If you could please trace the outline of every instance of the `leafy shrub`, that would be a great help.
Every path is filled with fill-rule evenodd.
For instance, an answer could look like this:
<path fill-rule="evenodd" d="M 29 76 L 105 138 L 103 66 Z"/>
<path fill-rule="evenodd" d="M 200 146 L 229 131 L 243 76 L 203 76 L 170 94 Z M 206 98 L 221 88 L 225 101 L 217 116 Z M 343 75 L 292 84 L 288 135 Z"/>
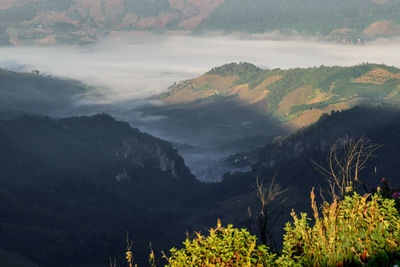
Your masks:
<path fill-rule="evenodd" d="M 281 265 L 298 266 L 346 266 L 350 265 L 387 266 L 400 262 L 400 217 L 394 200 L 385 198 L 378 194 L 361 196 L 356 193 L 352 196 L 346 196 L 344 200 L 330 204 L 325 204 L 322 208 L 322 218 L 318 213 L 312 192 L 311 196 L 315 222 L 313 227 L 309 226 L 307 215 L 302 213 L 299 219 L 293 211 L 294 224 L 288 223 L 285 229 L 287 233 L 284 237 L 284 246 L 281 257 L 276 262 Z"/>
<path fill-rule="evenodd" d="M 319 215 L 313 190 L 311 194 L 311 200 L 315 223 L 312 227 L 308 224 L 311 219 L 303 212 L 300 218 L 292 211 L 293 223 L 286 223 L 283 247 L 278 256 L 270 251 L 265 245 L 257 245 L 256 237 L 252 235 L 245 229 L 237 229 L 230 225 L 225 228 L 221 226 L 219 221 L 217 228 L 209 230 L 209 236 L 204 236 L 199 233 L 193 239 L 187 238 L 182 249 L 171 248 L 171 255 L 168 259 L 168 266 L 392 266 L 400 263 L 400 213 L 396 208 L 397 190 L 394 195 L 395 199 L 386 197 L 382 188 L 378 193 L 361 196 L 356 193 L 347 196 L 341 201 L 335 201 L 331 204 L 325 203 L 322 207 L 322 216 Z M 152 251 L 152 261 L 151 266 L 155 266 L 154 255 Z"/>
<path fill-rule="evenodd" d="M 400 187 L 396 187 L 396 188 L 390 186 L 388 181 L 386 178 L 382 178 L 380 182 L 381 182 L 381 186 L 378 187 L 377 190 L 382 197 L 390 199 L 394 199 L 396 207 L 400 214 Z"/>
<path fill-rule="evenodd" d="M 257 245 L 256 237 L 249 234 L 247 230 L 243 229 L 239 230 L 230 225 L 226 228 L 218 226 L 216 229 L 210 229 L 210 234 L 206 237 L 197 233 L 197 236 L 191 240 L 189 238 L 183 243 L 185 247 L 179 250 L 173 247 L 170 251 L 172 255 L 168 260 L 170 266 L 268 266 L 272 265 L 275 259 L 275 254 L 270 253 L 267 247 L 263 245 Z"/>

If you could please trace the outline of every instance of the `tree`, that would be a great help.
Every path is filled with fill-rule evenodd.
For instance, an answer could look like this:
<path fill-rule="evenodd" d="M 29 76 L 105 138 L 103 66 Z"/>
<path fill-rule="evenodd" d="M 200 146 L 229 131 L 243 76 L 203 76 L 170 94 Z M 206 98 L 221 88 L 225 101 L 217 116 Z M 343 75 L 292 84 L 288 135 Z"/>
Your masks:
<path fill-rule="evenodd" d="M 359 138 L 350 138 L 347 143 L 341 142 L 338 140 L 331 146 L 326 165 L 319 164 L 314 161 L 313 162 L 320 173 L 327 177 L 329 186 L 330 194 L 332 198 L 338 200 L 343 199 L 345 195 L 355 191 L 361 187 L 368 194 L 368 190 L 358 175 L 366 166 L 367 162 L 373 155 L 373 154 L 381 145 L 374 144 L 369 140 L 364 137 Z"/>
<path fill-rule="evenodd" d="M 273 234 L 273 228 L 278 220 L 283 214 L 288 207 L 288 198 L 283 196 L 287 191 L 287 189 L 282 189 L 281 185 L 275 181 L 275 176 L 272 180 L 270 184 L 266 187 L 262 181 L 260 182 L 257 176 L 255 187 L 256 194 L 260 204 L 260 209 L 258 215 L 253 216 L 249 206 L 248 210 L 249 222 L 249 228 L 251 229 L 254 224 L 262 243 L 270 247 L 273 251 L 277 251 L 278 247 Z"/>

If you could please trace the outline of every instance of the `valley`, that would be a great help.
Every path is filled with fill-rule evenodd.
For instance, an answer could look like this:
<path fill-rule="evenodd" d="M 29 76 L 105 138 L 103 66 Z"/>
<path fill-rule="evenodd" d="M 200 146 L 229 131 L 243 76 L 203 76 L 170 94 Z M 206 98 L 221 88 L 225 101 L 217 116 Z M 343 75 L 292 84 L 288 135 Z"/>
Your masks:
<path fill-rule="evenodd" d="M 148 266 L 150 249 L 154 249 L 157 266 L 168 264 L 162 250 L 169 256 L 171 247 L 181 248 L 185 236 L 197 238 L 216 225 L 218 229 L 228 224 L 245 228 L 262 241 L 263 235 L 256 226 L 262 210 L 255 188 L 257 184 L 267 187 L 277 181 L 283 188 L 284 205 L 277 199 L 271 203 L 276 215 L 268 240 L 274 239 L 274 249 L 281 249 L 285 223 L 293 220 L 289 211 L 313 213 L 308 198 L 314 187 L 318 204 L 330 199 L 327 180 L 316 166 L 326 166 L 331 146 L 336 143 L 342 150 L 355 140 L 367 140 L 378 147 L 364 169 L 360 170 L 354 193 L 372 192 L 388 178 L 395 191 L 400 181 L 398 176 L 400 103 L 400 56 L 398 52 L 398 21 L 394 14 L 399 6 L 398 0 L 382 1 L 357 0 L 339 1 L 334 8 L 328 1 L 324 7 L 319 0 L 298 1 L 291 8 L 288 1 L 270 1 L 275 10 L 282 4 L 281 18 L 274 17 L 258 0 L 249 0 L 249 5 L 238 11 L 236 0 L 194 1 L 130 1 L 24 0 L 0 2 L 0 41 L 4 45 L 0 49 L 0 257 L 17 266 L 46 266 L 75 267 L 109 266 L 110 259 L 124 267 L 127 235 L 132 241 L 134 262 L 142 266 Z M 260 14 L 270 14 L 262 20 Z"/>
<path fill-rule="evenodd" d="M 363 64 L 351 67 L 327 67 L 281 70 L 262 70 L 249 63 L 232 63 L 213 69 L 202 76 L 173 85 L 168 91 L 151 98 L 161 101 L 162 105 L 142 109 L 143 117 L 150 116 L 165 118 L 154 122 L 144 123 L 148 132 L 163 133 L 166 139 L 173 136 L 174 140 L 191 146 L 182 146 L 178 149 L 185 158 L 187 163 L 202 181 L 218 181 L 226 171 L 233 167 L 227 159 L 230 155 L 251 151 L 271 141 L 278 136 L 285 136 L 293 131 L 307 126 L 315 122 L 324 114 L 349 109 L 357 105 L 371 103 L 384 103 L 398 105 L 397 93 L 400 87 L 400 69 L 376 64 Z"/>
<path fill-rule="evenodd" d="M 398 123 L 400 116 L 398 105 L 399 68 L 378 64 L 364 64 L 348 67 L 329 67 L 263 70 L 249 63 L 230 63 L 212 69 L 200 77 L 173 84 L 167 92 L 152 96 L 145 105 L 133 105 L 133 109 L 121 109 L 109 104 L 76 104 L 73 100 L 97 92 L 96 88 L 77 82 L 34 73 L 0 72 L 0 94 L 15 94 L 13 101 L 4 102 L 7 107 L 1 111 L 0 130 L 1 159 L 0 178 L 2 185 L 0 196 L 5 206 L 0 206 L 2 245 L 6 256 L 29 265 L 32 261 L 41 266 L 53 266 L 56 261 L 64 262 L 61 266 L 94 266 L 107 262 L 108 257 L 113 256 L 119 261 L 124 249 L 124 237 L 128 231 L 135 241 L 136 262 L 145 264 L 150 241 L 158 258 L 162 258 L 159 252 L 173 245 L 178 247 L 185 231 L 205 230 L 219 220 L 234 223 L 236 227 L 248 227 L 247 209 L 256 212 L 260 207 L 253 189 L 257 178 L 267 185 L 274 176 L 288 192 L 286 212 L 282 210 L 273 229 L 274 236 L 279 244 L 284 223 L 290 219 L 290 209 L 309 211 L 309 202 L 304 197 L 313 186 L 327 187 L 325 178 L 315 170 L 313 160 L 322 164 L 331 144 L 339 140 L 344 143 L 361 136 L 383 146 L 378 150 L 368 166 L 360 175 L 369 189 L 375 188 L 381 177 L 388 177 L 397 185 L 397 165 L 399 138 Z M 310 120 L 302 120 L 311 107 L 322 115 Z M 153 132 L 170 137 L 170 143 L 142 132 Z M 106 114 L 88 115 L 102 112 L 110 113 L 129 122 L 118 121 Z M 60 98 L 66 100 L 63 94 L 71 95 L 71 100 L 54 105 Z M 48 97 L 34 98 L 28 92 L 37 92 Z M 33 107 L 43 108 L 23 110 L 26 101 Z M 74 116 L 62 116 L 66 111 Z M 301 127 L 292 121 L 301 121 Z M 362 98 L 361 102 L 350 100 Z"/>

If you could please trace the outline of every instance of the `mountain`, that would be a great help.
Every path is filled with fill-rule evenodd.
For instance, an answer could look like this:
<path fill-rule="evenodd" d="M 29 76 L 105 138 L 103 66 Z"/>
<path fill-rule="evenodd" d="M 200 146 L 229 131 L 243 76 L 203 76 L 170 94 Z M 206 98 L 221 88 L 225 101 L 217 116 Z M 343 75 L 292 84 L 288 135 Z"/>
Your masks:
<path fill-rule="evenodd" d="M 80 82 L 75 80 L 59 78 L 41 74 L 37 71 L 30 73 L 23 73 L 0 69 L 0 114 L 8 114 L 25 112 L 32 113 L 54 113 L 61 112 L 71 107 L 82 95 L 95 92 L 95 89 Z"/>
<path fill-rule="evenodd" d="M 218 30 L 260 33 L 265 32 L 274 32 L 320 36 L 327 40 L 334 40 L 343 43 L 361 43 L 377 37 L 397 36 L 400 32 L 400 21 L 396 14 L 400 9 L 400 1 L 394 0 L 331 0 L 327 1 L 321 0 L 301 0 L 297 1 L 285 0 L 273 0 L 268 2 L 261 0 L 249 0 L 244 4 L 239 0 L 225 0 L 214 12 L 199 25 L 198 29 L 207 30 Z"/>
<path fill-rule="evenodd" d="M 384 65 L 366 63 L 350 67 L 332 66 L 325 66 L 306 68 L 263 70 L 249 63 L 231 63 L 212 69 L 200 77 L 173 84 L 166 92 L 152 97 L 161 104 L 142 108 L 143 114 L 164 119 L 146 122 L 145 130 L 170 140 L 191 145 L 190 149 L 179 149 L 180 154 L 184 156 L 188 165 L 196 174 L 199 179 L 206 181 L 218 181 L 223 173 L 229 171 L 232 166 L 227 167 L 224 159 L 230 155 L 253 150 L 268 143 L 278 136 L 284 136 L 297 129 L 307 126 L 316 121 L 323 115 L 335 111 L 348 109 L 357 105 L 368 103 L 390 103 L 398 106 L 400 85 L 400 69 Z M 248 160 L 255 157 L 246 153 Z M 240 164 L 234 164 L 235 167 L 244 167 Z M 241 162 L 245 165 L 250 162 Z"/>
<path fill-rule="evenodd" d="M 197 208 L 207 204 L 209 200 L 201 198 L 205 187 L 197 181 L 185 165 L 183 160 L 168 142 L 153 137 L 130 127 L 127 123 L 119 122 L 104 114 L 88 117 L 78 117 L 63 119 L 25 115 L 14 119 L 0 121 L 0 180 L 1 184 L 0 193 L 0 236 L 1 234 L 0 248 L 18 253 L 42 266 L 102 266 L 108 262 L 109 258 L 123 256 L 127 231 L 134 242 L 137 262 L 146 262 L 149 249 L 148 242 L 152 242 L 153 248 L 159 251 L 179 241 L 188 227 L 182 218 L 194 212 Z"/>
<path fill-rule="evenodd" d="M 284 70 L 279 69 L 263 70 L 249 63 L 232 63 L 215 68 L 198 78 L 181 82 L 170 87 L 168 91 L 156 97 L 166 104 L 167 108 L 193 109 L 207 103 L 211 105 L 220 105 L 224 103 L 253 109 L 264 115 L 273 115 L 280 123 L 285 123 L 295 128 L 306 126 L 315 121 L 323 114 L 335 110 L 347 109 L 361 103 L 376 102 L 399 103 L 400 77 L 400 69 L 384 65 L 372 64 L 367 63 L 350 67 L 329 67 L 323 66 L 304 69 L 300 68 Z"/>
<path fill-rule="evenodd" d="M 365 136 L 378 144 L 383 144 L 365 170 L 359 175 L 371 188 L 382 177 L 386 177 L 394 184 L 399 184 L 396 158 L 399 158 L 400 111 L 392 106 L 370 105 L 324 115 L 319 121 L 286 137 L 278 139 L 259 149 L 257 161 L 248 172 L 227 173 L 221 183 L 203 184 L 196 180 L 172 146 L 168 143 L 132 128 L 127 123 L 119 122 L 105 114 L 88 117 L 77 117 L 61 119 L 27 115 L 12 119 L 0 121 L 0 181 L 2 185 L 0 189 L 0 233 L 2 237 L 0 247 L 5 255 L 21 255 L 21 259 L 44 266 L 101 266 L 107 263 L 109 258 L 124 256 L 126 231 L 134 242 L 135 262 L 146 264 L 150 241 L 156 252 L 179 245 L 185 231 L 201 230 L 210 226 L 220 217 L 224 223 L 233 223 L 237 226 L 247 226 L 247 209 L 257 212 L 257 201 L 253 186 L 257 177 L 268 183 L 274 175 L 281 185 L 289 190 L 291 205 L 275 227 L 276 234 L 280 235 L 284 222 L 289 221 L 290 207 L 304 211 L 309 207 L 307 196 L 312 186 L 325 185 L 324 178 L 315 171 L 310 159 L 323 162 L 331 144 L 339 138 L 345 142 L 351 137 Z"/>
<path fill-rule="evenodd" d="M 347 43 L 352 42 L 359 43 L 379 37 L 398 36 L 400 32 L 400 22 L 397 14 L 400 9 L 400 0 L 312 0 L 288 1 L 274 0 L 266 2 L 262 0 L 250 0 L 245 3 L 239 0 L 111 0 L 94 1 L 74 0 L 7 0 L 0 3 L 0 42 L 4 45 L 37 44 L 76 43 L 81 44 L 94 42 L 101 37 L 122 32 L 151 31 L 161 32 L 176 31 L 185 33 L 214 31 L 255 33 L 276 32 L 283 34 L 304 34 Z"/>
<path fill-rule="evenodd" d="M 224 0 L 107 0 L 97 1 L 75 0 L 19 0 L 17 1 L 3 1 L 0 5 L 0 20 L 2 27 L 9 36 L 9 41 L 12 45 L 37 43 L 46 45 L 58 43 L 76 43 L 80 44 L 91 43 L 104 36 L 120 32 L 135 31 L 143 31 L 190 30 L 194 28 L 216 8 Z"/>
<path fill-rule="evenodd" d="M 233 223 L 238 227 L 248 227 L 248 207 L 255 214 L 259 205 L 254 190 L 256 176 L 267 184 L 274 175 L 281 185 L 289 190 L 290 206 L 282 210 L 282 216 L 273 231 L 280 237 L 284 223 L 290 220 L 289 211 L 293 208 L 306 212 L 310 205 L 307 196 L 313 186 L 326 186 L 325 178 L 314 169 L 311 159 L 324 164 L 330 145 L 339 139 L 345 144 L 352 137 L 363 136 L 382 146 L 376 153 L 360 176 L 369 188 L 375 187 L 381 177 L 387 177 L 394 185 L 399 184 L 398 173 L 400 115 L 397 92 L 399 87 L 398 69 L 384 65 L 366 64 L 350 67 L 326 67 L 286 70 L 263 70 L 247 63 L 219 66 L 201 77 L 174 85 L 168 93 L 156 97 L 166 104 L 156 108 L 148 107 L 147 113 L 168 115 L 169 119 L 157 121 L 159 128 L 175 119 L 182 123 L 168 126 L 180 128 L 196 125 L 190 134 L 217 150 L 232 146 L 244 151 L 252 141 L 256 144 L 250 161 L 246 154 L 230 156 L 233 162 L 254 162 L 248 171 L 226 173 L 220 183 L 201 183 L 196 179 L 180 156 L 170 143 L 141 132 L 105 114 L 58 119 L 38 115 L 8 116 L 0 120 L 0 236 L 0 253 L 11 260 L 44 266 L 104 266 L 113 256 L 122 262 L 127 231 L 133 243 L 135 261 L 142 265 L 147 263 L 150 241 L 156 252 L 180 245 L 186 230 L 190 233 L 206 229 L 220 218 L 225 223 Z M 74 83 L 36 74 L 19 74 L 3 71 L 16 79 L 19 101 L 27 99 L 33 89 L 52 93 L 58 84 L 65 84 L 66 88 L 76 88 L 79 95 L 84 88 Z M 315 122 L 288 135 L 290 123 L 308 110 L 303 106 L 316 104 L 308 102 L 316 97 L 320 102 L 314 108 L 326 112 Z M 339 111 L 334 108 L 358 97 L 372 103 Z M 260 129 L 266 132 L 254 137 Z M 301 90 L 307 84 L 310 91 Z M 302 100 L 294 103 L 289 99 Z M 24 83 L 33 85 L 25 88 Z M 174 131 L 177 136 L 182 132 Z"/>
<path fill-rule="evenodd" d="M 311 213 L 309 196 L 313 186 L 316 190 L 323 189 L 325 197 L 329 199 L 326 177 L 321 174 L 313 161 L 327 167 L 327 160 L 331 145 L 338 141 L 341 144 L 348 144 L 350 139 L 363 137 L 380 146 L 374 153 L 367 163 L 366 168 L 359 173 L 359 179 L 364 182 L 369 190 L 375 189 L 382 177 L 386 177 L 393 187 L 400 185 L 398 164 L 400 141 L 400 110 L 390 105 L 373 105 L 369 104 L 342 111 L 333 112 L 320 118 L 316 123 L 295 132 L 285 137 L 278 138 L 257 150 L 257 158 L 250 171 L 244 172 L 226 173 L 221 183 L 215 184 L 214 194 L 219 197 L 217 208 L 210 209 L 209 213 L 219 212 L 220 219 L 237 220 L 246 225 L 245 217 L 247 206 L 251 207 L 253 213 L 257 211 L 256 199 L 251 200 L 255 193 L 254 186 L 257 178 L 267 184 L 274 178 L 284 189 L 288 189 L 287 196 L 290 204 L 274 228 L 275 234 L 280 236 L 285 223 L 291 220 L 289 215 L 292 208 L 299 211 Z M 322 203 L 322 199 L 318 199 L 319 203 Z M 235 204 L 235 210 L 231 207 Z M 243 160 L 237 157 L 238 161 Z"/>

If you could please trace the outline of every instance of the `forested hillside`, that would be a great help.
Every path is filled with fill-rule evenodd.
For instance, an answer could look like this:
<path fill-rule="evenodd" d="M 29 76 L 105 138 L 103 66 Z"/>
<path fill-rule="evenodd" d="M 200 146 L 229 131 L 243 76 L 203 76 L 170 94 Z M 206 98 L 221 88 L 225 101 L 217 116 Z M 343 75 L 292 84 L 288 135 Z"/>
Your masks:
<path fill-rule="evenodd" d="M 170 87 L 168 92 L 162 94 L 157 97 L 166 104 L 165 109 L 191 110 L 202 105 L 220 106 L 225 105 L 231 106 L 248 107 L 265 116 L 270 115 L 280 122 L 295 128 L 306 126 L 315 121 L 323 114 L 335 110 L 347 109 L 362 103 L 399 103 L 400 79 L 400 69 L 383 65 L 365 63 L 350 67 L 335 66 L 331 67 L 323 66 L 304 69 L 300 68 L 284 70 L 279 69 L 267 70 L 262 70 L 249 63 L 233 63 L 215 68 L 198 78 L 181 82 Z"/>
<path fill-rule="evenodd" d="M 26 112 L 31 113 L 44 113 L 59 112 L 67 109 L 81 97 L 86 93 L 94 92 L 94 88 L 75 80 L 59 78 L 46 75 L 42 75 L 37 71 L 30 73 L 21 73 L 0 69 L 0 116 L 7 114 Z"/>
<path fill-rule="evenodd" d="M 318 36 L 323 36 L 327 39 L 340 41 L 345 43 L 350 42 L 359 43 L 372 37 L 396 35 L 400 34 L 400 20 L 396 14 L 400 8 L 400 1 L 333 0 L 331 1 L 317 0 L 307 1 L 275 0 L 266 2 L 262 0 L 249 0 L 244 4 L 239 0 L 225 0 L 212 14 L 199 25 L 199 29 L 250 32 L 260 33 L 274 31 L 288 33 L 295 33 Z"/>
<path fill-rule="evenodd" d="M 106 115 L 89 116 L 55 120 L 47 117 L 27 116 L 0 122 L 0 186 L 0 218 L 0 247 L 9 251 L 14 251 L 32 260 L 40 266 L 102 266 L 107 263 L 110 257 L 118 257 L 124 249 L 127 231 L 135 239 L 136 259 L 145 263 L 150 241 L 158 251 L 180 240 L 188 226 L 182 221 L 182 217 L 193 213 L 196 207 L 206 205 L 207 200 L 200 197 L 204 187 L 196 180 L 172 146 L 166 142 L 131 128 L 127 123 L 119 122 Z"/>
<path fill-rule="evenodd" d="M 358 177 L 366 186 L 369 191 L 374 190 L 384 176 L 389 182 L 391 186 L 396 187 L 400 185 L 398 173 L 399 143 L 400 138 L 399 133 L 400 110 L 391 106 L 379 105 L 369 105 L 358 107 L 324 116 L 315 123 L 286 137 L 277 139 L 258 150 L 256 163 L 252 165 L 251 171 L 233 173 L 224 175 L 223 181 L 214 187 L 216 196 L 220 197 L 219 206 L 208 212 L 217 214 L 226 222 L 235 222 L 236 225 L 241 225 L 234 218 L 239 219 L 238 215 L 234 216 L 240 209 L 243 215 L 247 213 L 247 206 L 252 207 L 253 214 L 259 210 L 260 206 L 256 204 L 254 187 L 257 179 L 268 184 L 275 176 L 275 182 L 279 182 L 283 189 L 288 189 L 283 197 L 288 197 L 287 208 L 278 210 L 283 213 L 272 231 L 278 238 L 282 235 L 285 222 L 291 221 L 290 212 L 292 208 L 312 215 L 309 196 L 312 186 L 318 192 L 322 189 L 322 193 L 329 201 L 329 188 L 327 178 L 316 164 L 329 168 L 329 153 L 332 145 L 337 143 L 339 148 L 338 156 L 343 157 L 342 150 L 352 140 L 362 138 L 379 147 L 368 160 L 365 168 L 359 172 Z M 361 194 L 366 193 L 361 185 L 355 184 Z M 248 223 L 242 217 L 242 221 L 248 228 Z M 235 210 L 230 206 L 235 203 Z M 236 159 L 241 160 L 239 154 Z M 321 200 L 316 192 L 317 199 Z"/>
<path fill-rule="evenodd" d="M 326 179 L 314 169 L 311 159 L 323 164 L 330 147 L 338 139 L 345 144 L 353 137 L 369 138 L 373 143 L 382 145 L 359 177 L 370 189 L 377 185 L 381 177 L 387 177 L 394 184 L 400 183 L 397 176 L 397 163 L 394 159 L 399 158 L 399 126 L 400 113 L 397 108 L 381 105 L 360 107 L 323 116 L 318 122 L 287 137 L 278 139 L 258 150 L 258 160 L 250 172 L 226 174 L 221 183 L 203 184 L 196 180 L 179 156 L 169 143 L 142 133 L 122 122 L 118 122 L 106 115 L 60 119 L 32 116 L 24 116 L 0 122 L 0 139 L 1 151 L 0 178 L 2 185 L 0 192 L 2 221 L 0 227 L 2 237 L 0 245 L 2 249 L 16 252 L 43 266 L 95 265 L 107 263 L 110 256 L 119 258 L 124 253 L 126 233 L 128 231 L 134 243 L 135 261 L 142 265 L 146 263 L 149 250 L 148 241 L 152 242 L 154 251 L 165 250 L 172 246 L 179 246 L 185 231 L 202 230 L 213 224 L 219 218 L 238 227 L 248 227 L 248 207 L 256 214 L 259 206 L 254 189 L 257 177 L 267 185 L 273 176 L 288 191 L 289 203 L 278 211 L 282 214 L 273 229 L 279 245 L 284 222 L 288 221 L 291 208 L 303 211 L 309 210 L 309 200 L 305 197 L 312 186 L 326 188 Z"/>
<path fill-rule="evenodd" d="M 184 33 L 215 31 L 229 33 L 233 32 L 260 33 L 298 34 L 312 36 L 317 36 L 323 39 L 337 41 L 345 43 L 360 43 L 380 37 L 396 36 L 400 35 L 400 22 L 398 15 L 400 8 L 400 0 L 331 0 L 327 1 L 317 0 L 286 1 L 276 0 L 271 1 L 251 0 L 245 2 L 238 0 L 129 0 L 113 0 L 94 1 L 72 0 L 19 0 L 17 1 L 3 1 L 0 5 L 0 44 L 5 45 L 10 44 L 15 45 L 36 43 L 46 45 L 59 43 L 66 44 L 76 44 L 91 43 L 102 37 L 120 32 L 145 31 L 165 32 L 170 31 L 179 31 Z"/>
<path fill-rule="evenodd" d="M 0 267 L 36 267 L 199 266 L 203 267 L 266 266 L 400 266 L 400 55 L 397 51 L 400 40 L 400 0 L 0 0 L 0 78 Z"/>
<path fill-rule="evenodd" d="M 0 31 L 0 37 L 9 36 L 1 43 L 5 44 L 10 43 L 14 45 L 35 43 L 44 45 L 59 44 L 80 44 L 91 43 L 102 37 L 119 32 L 142 31 L 151 31 L 162 32 L 168 30 L 190 30 L 194 28 L 218 6 L 224 0 L 195 0 L 191 1 L 181 0 L 116 0 L 91 1 L 81 0 L 21 0 L 19 1 L 6 1 L 0 4 L 0 20 L 2 27 Z"/>

